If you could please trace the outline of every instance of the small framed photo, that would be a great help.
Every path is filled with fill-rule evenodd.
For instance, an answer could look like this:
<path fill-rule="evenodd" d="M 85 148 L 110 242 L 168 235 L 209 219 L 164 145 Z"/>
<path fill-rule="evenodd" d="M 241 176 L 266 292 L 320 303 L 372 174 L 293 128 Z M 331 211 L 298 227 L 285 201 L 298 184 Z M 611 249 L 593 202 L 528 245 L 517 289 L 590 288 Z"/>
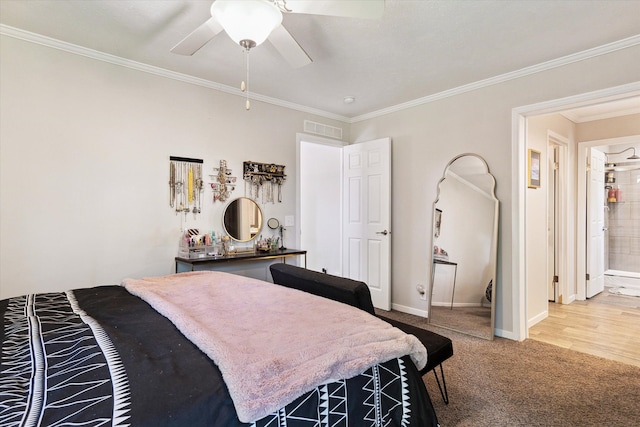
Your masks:
<path fill-rule="evenodd" d="M 436 208 L 435 210 L 434 237 L 439 237 L 441 228 L 441 226 L 442 210 Z"/>
<path fill-rule="evenodd" d="M 540 151 L 529 149 L 528 152 L 528 169 L 527 178 L 528 188 L 540 188 L 541 170 L 541 156 Z"/>

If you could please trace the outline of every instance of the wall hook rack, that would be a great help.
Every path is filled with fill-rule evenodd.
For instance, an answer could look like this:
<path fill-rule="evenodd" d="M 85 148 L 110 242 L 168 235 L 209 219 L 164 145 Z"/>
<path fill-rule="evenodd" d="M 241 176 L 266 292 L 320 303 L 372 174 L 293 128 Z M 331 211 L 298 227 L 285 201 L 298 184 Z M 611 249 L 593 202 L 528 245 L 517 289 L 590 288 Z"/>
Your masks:
<path fill-rule="evenodd" d="M 245 181 L 245 195 L 247 195 L 247 185 L 250 185 L 248 197 L 258 200 L 261 196 L 263 203 L 275 203 L 276 198 L 279 203 L 282 202 L 282 194 L 281 189 L 286 179 L 285 166 L 271 163 L 263 163 L 251 161 L 245 161 L 243 164 L 243 178 Z"/>
<path fill-rule="evenodd" d="M 202 201 L 202 194 L 204 189 L 202 177 L 202 168 L 203 160 L 183 157 L 170 156 L 169 185 L 170 194 L 169 197 L 169 205 L 178 213 L 182 212 L 186 214 L 191 211 L 194 215 L 201 213 Z"/>

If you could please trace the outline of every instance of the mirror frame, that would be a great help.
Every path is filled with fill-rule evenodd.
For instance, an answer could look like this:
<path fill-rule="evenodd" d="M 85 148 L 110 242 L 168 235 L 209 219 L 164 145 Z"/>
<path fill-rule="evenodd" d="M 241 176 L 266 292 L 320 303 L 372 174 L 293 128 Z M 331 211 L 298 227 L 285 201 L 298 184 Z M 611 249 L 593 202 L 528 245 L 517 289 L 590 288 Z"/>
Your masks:
<path fill-rule="evenodd" d="M 500 202 L 495 193 L 496 181 L 485 159 L 479 155 L 474 153 L 463 153 L 450 160 L 444 169 L 442 176 L 438 182 L 436 197 L 432 205 L 432 226 L 430 230 L 430 243 L 431 261 L 429 270 L 430 278 L 429 298 L 427 319 L 429 324 L 473 336 L 486 339 L 493 340 L 495 333 L 495 319 L 497 276 L 497 263 L 499 224 L 499 214 Z M 495 203 L 493 223 L 492 244 L 490 252 L 490 264 L 493 264 L 491 271 L 492 275 L 491 306 L 490 332 L 489 336 L 482 335 L 441 324 L 433 323 L 432 310 L 432 303 L 435 277 L 434 272 L 434 256 L 433 252 L 434 244 L 434 231 L 436 228 L 436 206 L 440 198 L 441 185 L 446 178 L 447 173 L 456 160 L 468 156 L 474 157 L 481 161 L 485 168 L 485 172 L 491 178 L 491 183 L 490 194 Z"/>
<path fill-rule="evenodd" d="M 275 230 L 279 228 L 280 226 L 279 220 L 275 218 L 271 217 L 267 222 L 267 225 L 270 229 Z"/>
<path fill-rule="evenodd" d="M 240 197 L 230 201 L 225 208 L 223 212 L 222 218 L 222 222 L 223 228 L 226 234 L 233 240 L 239 242 L 249 242 L 253 240 L 258 236 L 259 236 L 263 226 L 264 218 L 262 210 L 256 201 L 250 198 L 244 197 Z M 231 234 L 227 228 L 226 219 L 228 208 L 233 204 L 242 200 L 246 200 L 251 202 L 255 207 L 259 214 L 259 218 L 258 231 L 248 239 L 242 239 L 238 237 Z"/>

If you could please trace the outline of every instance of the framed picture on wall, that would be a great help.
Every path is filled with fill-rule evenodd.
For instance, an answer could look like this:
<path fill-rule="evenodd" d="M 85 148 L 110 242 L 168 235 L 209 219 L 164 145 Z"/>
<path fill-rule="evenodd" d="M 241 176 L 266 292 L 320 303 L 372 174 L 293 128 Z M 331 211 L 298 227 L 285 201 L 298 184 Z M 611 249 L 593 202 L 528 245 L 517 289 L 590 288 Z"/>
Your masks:
<path fill-rule="evenodd" d="M 441 226 L 442 210 L 436 208 L 435 211 L 434 237 L 439 237 L 440 233 Z"/>
<path fill-rule="evenodd" d="M 539 151 L 531 149 L 528 149 L 528 159 L 527 178 L 528 188 L 540 188 L 541 166 L 541 156 Z"/>

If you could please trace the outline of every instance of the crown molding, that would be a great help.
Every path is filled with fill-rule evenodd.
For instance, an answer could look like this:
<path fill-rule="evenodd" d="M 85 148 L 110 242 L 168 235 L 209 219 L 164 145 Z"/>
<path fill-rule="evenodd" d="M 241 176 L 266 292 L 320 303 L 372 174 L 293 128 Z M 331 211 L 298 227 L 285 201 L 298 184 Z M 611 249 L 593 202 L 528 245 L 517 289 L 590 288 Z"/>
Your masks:
<path fill-rule="evenodd" d="M 479 89 L 538 73 L 634 46 L 640 44 L 640 34 L 631 37 L 573 54 L 493 77 L 457 87 L 400 104 L 354 117 L 348 117 L 266 96 L 254 92 L 250 94 L 250 99 L 351 124 L 382 116 Z M 0 24 L 0 34 L 53 48 L 116 65 L 212 89 L 238 96 L 243 97 L 247 95 L 236 88 L 208 80 L 191 76 L 142 63 L 83 47 L 2 24 Z"/>
<path fill-rule="evenodd" d="M 0 34 L 33 43 L 42 45 L 67 52 L 104 62 L 171 79 L 239 96 L 245 98 L 247 94 L 236 88 L 204 79 L 146 64 L 84 47 L 62 41 L 2 24 L 0 24 Z M 335 114 L 321 110 L 252 92 L 248 94 L 250 99 L 294 110 L 348 123 L 350 119 L 345 116 Z"/>
<path fill-rule="evenodd" d="M 631 37 L 597 47 L 538 64 L 518 70 L 468 84 L 454 88 L 431 95 L 355 117 L 350 119 L 350 123 L 354 123 L 385 115 L 432 102 L 501 83 L 538 73 L 588 59 L 631 47 L 640 44 L 640 34 Z"/>

